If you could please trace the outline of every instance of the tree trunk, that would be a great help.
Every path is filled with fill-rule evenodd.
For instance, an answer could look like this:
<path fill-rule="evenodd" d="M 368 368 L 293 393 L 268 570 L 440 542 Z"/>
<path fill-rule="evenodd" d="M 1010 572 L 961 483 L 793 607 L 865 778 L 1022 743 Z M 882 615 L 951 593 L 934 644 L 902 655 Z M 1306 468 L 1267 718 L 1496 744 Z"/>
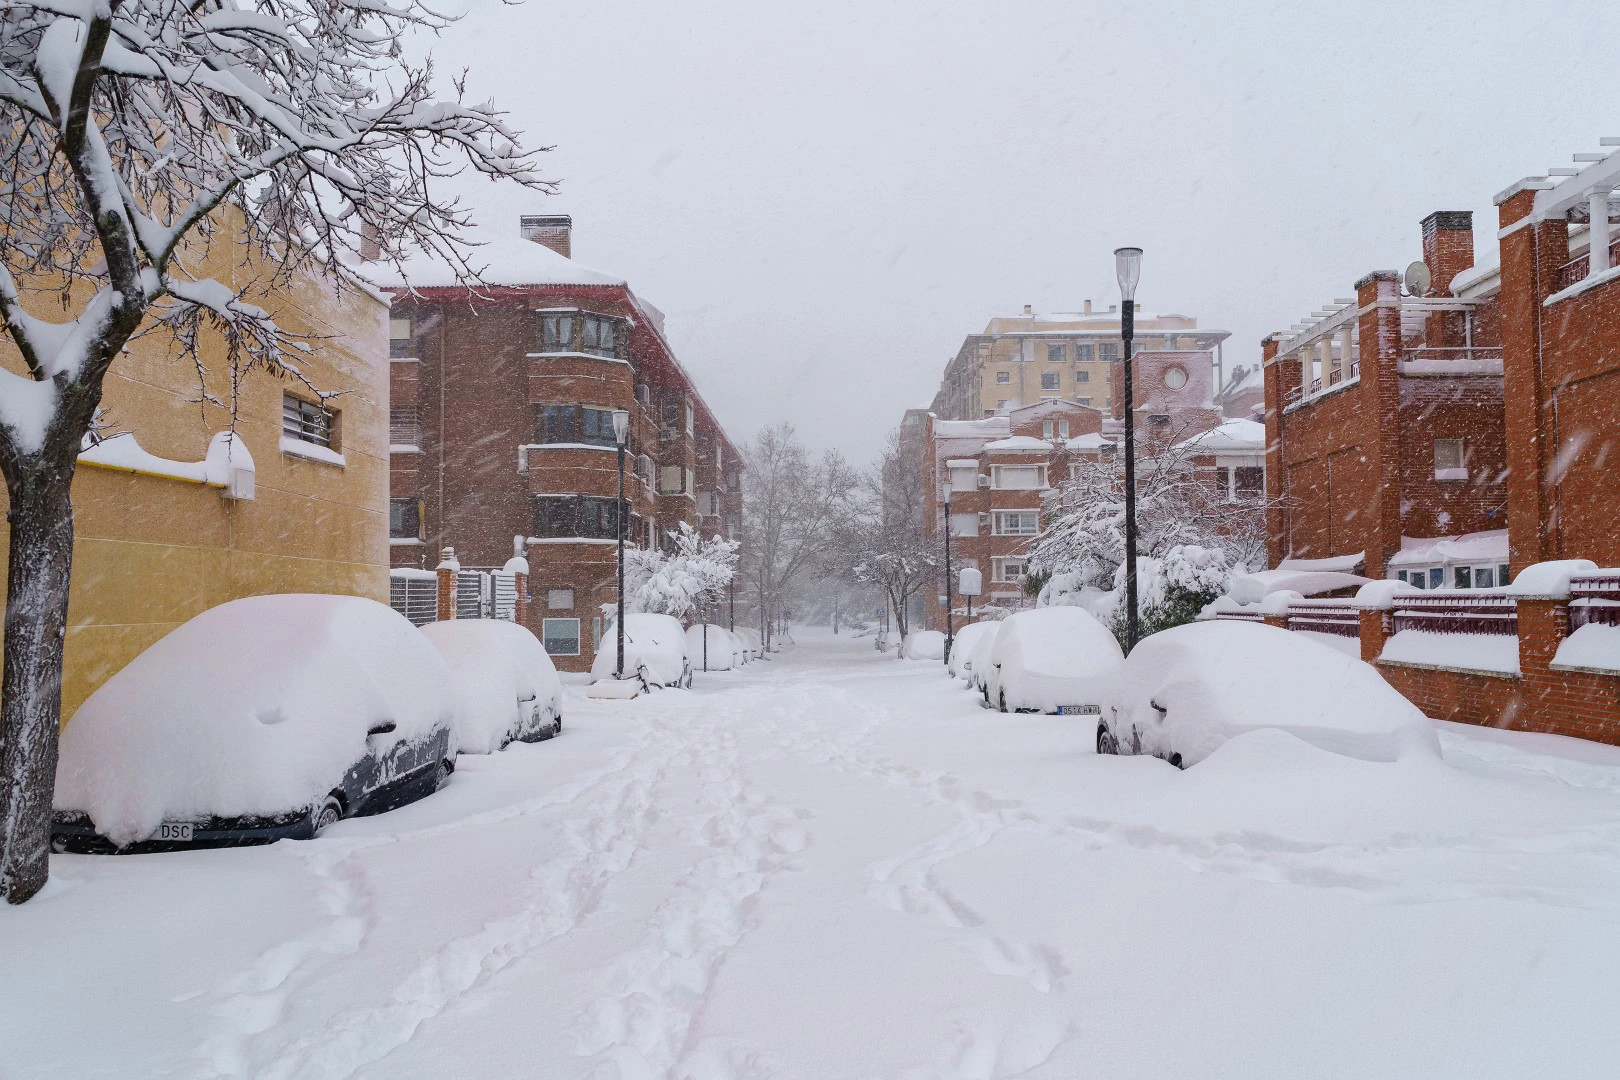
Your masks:
<path fill-rule="evenodd" d="M 73 515 L 70 493 L 73 465 L 60 469 L 42 458 L 8 471 L 10 541 L 2 676 L 0 680 L 0 869 L 0 892 L 9 903 L 23 903 L 41 889 L 47 880 L 50 829 L 58 751 L 62 669 L 73 539 Z"/>

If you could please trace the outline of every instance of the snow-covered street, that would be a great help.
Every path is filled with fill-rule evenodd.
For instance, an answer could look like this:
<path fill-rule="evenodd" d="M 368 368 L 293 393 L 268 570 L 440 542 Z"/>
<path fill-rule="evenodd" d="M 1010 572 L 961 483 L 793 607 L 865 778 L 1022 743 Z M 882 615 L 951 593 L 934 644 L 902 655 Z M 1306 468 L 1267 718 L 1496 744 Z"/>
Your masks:
<path fill-rule="evenodd" d="M 1616 1075 L 1620 1063 L 1620 751 L 1562 740 L 1445 729 L 1445 766 L 1418 758 L 1382 765 L 1328 755 L 1275 731 L 1242 736 L 1187 773 L 1152 758 L 1097 758 L 1089 720 L 989 713 L 931 663 L 882 659 L 867 640 L 805 630 L 779 657 L 632 702 L 590 702 L 569 686 L 562 739 L 462 761 L 445 791 L 387 816 L 342 822 L 321 839 L 262 848 L 123 857 L 55 856 L 46 893 L 0 915 L 0 1077 L 496 1078 L 1217 1077 L 1495 1077 Z"/>

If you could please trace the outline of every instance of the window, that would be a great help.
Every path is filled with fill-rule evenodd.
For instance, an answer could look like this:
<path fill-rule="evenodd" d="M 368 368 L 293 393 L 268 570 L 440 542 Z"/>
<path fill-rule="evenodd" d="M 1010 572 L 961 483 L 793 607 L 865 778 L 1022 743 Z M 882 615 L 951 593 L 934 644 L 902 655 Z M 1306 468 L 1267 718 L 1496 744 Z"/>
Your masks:
<path fill-rule="evenodd" d="M 1077 370 L 1075 374 L 1075 381 L 1078 383 L 1089 383 L 1090 379 L 1090 372 L 1087 370 Z"/>
<path fill-rule="evenodd" d="M 1043 422 L 1043 439 L 1050 440 L 1054 437 L 1055 426 L 1052 420 L 1047 420 Z"/>
<path fill-rule="evenodd" d="M 995 372 L 995 380 L 997 384 L 1005 385 L 1010 383 L 1010 372 L 1004 370 Z"/>
<path fill-rule="evenodd" d="M 1009 410 L 1009 399 L 998 399 L 996 405 L 996 413 L 1006 414 Z"/>
<path fill-rule="evenodd" d="M 652 459 L 648 456 L 643 454 L 638 456 L 634 459 L 633 472 L 641 481 L 650 487 L 653 482 L 653 471 L 654 467 Z"/>
<path fill-rule="evenodd" d="M 685 431 L 688 436 L 694 435 L 694 408 L 689 401 L 685 406 Z"/>
<path fill-rule="evenodd" d="M 303 400 L 291 394 L 284 394 L 283 405 L 283 424 L 282 433 L 284 437 L 337 450 L 337 412 L 321 405 Z"/>
<path fill-rule="evenodd" d="M 1466 480 L 1468 476 L 1465 459 L 1465 439 L 1436 439 L 1433 444 L 1435 467 L 1434 479 L 1438 481 Z"/>
<path fill-rule="evenodd" d="M 1058 437 L 1063 440 L 1068 440 L 1070 436 L 1070 428 L 1068 419 L 1060 419 L 1058 422 Z"/>
<path fill-rule="evenodd" d="M 1033 536 L 1039 532 L 1038 511 L 1030 510 L 1028 511 L 999 511 L 994 514 L 994 535 Z"/>
<path fill-rule="evenodd" d="M 1404 581 L 1419 589 L 1437 589 L 1443 587 L 1444 581 L 1444 569 L 1440 567 L 1432 567 L 1397 572 L 1397 579 Z"/>
<path fill-rule="evenodd" d="M 977 467 L 954 467 L 949 470 L 948 476 L 953 492 L 960 493 L 975 490 L 977 485 Z"/>
<path fill-rule="evenodd" d="M 412 326 L 410 318 L 395 317 L 390 319 L 390 358 L 408 358 L 413 356 Z"/>
<path fill-rule="evenodd" d="M 1120 357 L 1120 344 L 1115 342 L 1105 342 L 1099 344 L 1099 360 L 1107 363 L 1117 362 Z"/>
<path fill-rule="evenodd" d="M 970 513 L 953 513 L 950 519 L 951 533 L 952 537 L 973 537 L 979 535 L 979 515 L 975 512 Z"/>
<path fill-rule="evenodd" d="M 1045 488 L 1045 467 L 1038 465 L 1019 466 L 992 466 L 993 487 L 1004 490 L 1037 490 Z"/>
<path fill-rule="evenodd" d="M 570 588 L 554 588 L 547 591 L 547 608 L 551 610 L 572 610 L 574 606 L 574 590 Z"/>
<path fill-rule="evenodd" d="M 545 650 L 548 654 L 556 656 L 580 656 L 580 620 L 576 618 L 547 618 L 542 620 L 542 639 Z"/>
<path fill-rule="evenodd" d="M 390 407 L 390 431 L 389 440 L 391 445 L 406 446 L 420 446 L 421 429 L 416 405 L 401 405 Z"/>
<path fill-rule="evenodd" d="M 1060 372 L 1043 372 L 1041 376 L 1041 389 L 1044 391 L 1055 391 L 1060 389 Z"/>
<path fill-rule="evenodd" d="M 1264 469 L 1260 466 L 1217 466 L 1215 472 L 1217 489 L 1225 495 L 1227 501 L 1246 501 L 1261 498 L 1264 494 Z"/>
<path fill-rule="evenodd" d="M 676 495 L 685 493 L 685 489 L 681 486 L 688 475 L 688 471 L 679 466 L 664 466 L 659 471 L 659 495 Z"/>
<path fill-rule="evenodd" d="M 1482 589 L 1503 588 L 1510 584 L 1507 566 L 1502 564 L 1477 564 L 1469 566 L 1455 566 L 1453 572 L 1455 587 L 1461 589 Z"/>
<path fill-rule="evenodd" d="M 611 358 L 622 358 L 626 350 L 627 338 L 622 320 L 614 317 L 583 312 L 543 312 L 539 314 L 537 351 L 544 353 L 558 353 L 579 352 Z"/>
<path fill-rule="evenodd" d="M 718 495 L 712 491 L 699 493 L 698 500 L 698 512 L 700 516 L 719 516 L 719 504 Z"/>
<path fill-rule="evenodd" d="M 390 498 L 390 538 L 422 539 L 421 521 L 421 503 L 415 498 Z"/>
<path fill-rule="evenodd" d="M 1075 358 L 1077 362 L 1091 362 L 1093 358 L 1094 346 L 1090 343 L 1077 343 L 1075 347 L 1076 351 Z"/>
<path fill-rule="evenodd" d="M 580 443 L 612 447 L 616 445 L 611 410 L 570 404 L 535 405 L 535 424 L 534 441 L 539 444 Z"/>
<path fill-rule="evenodd" d="M 1078 404 L 1089 406 L 1093 403 L 1091 397 L 1081 397 L 1076 400 Z"/>
<path fill-rule="evenodd" d="M 568 538 L 615 539 L 616 499 L 609 497 L 562 495 L 535 495 L 533 499 L 532 535 L 539 538 Z"/>
<path fill-rule="evenodd" d="M 1051 363 L 1063 363 L 1067 362 L 1067 345 L 1059 343 L 1050 343 L 1047 347 L 1047 360 Z"/>
<path fill-rule="evenodd" d="M 1168 426 L 1172 420 L 1169 414 L 1157 413 L 1148 415 L 1148 420 L 1150 424 L 1158 426 Z"/>
<path fill-rule="evenodd" d="M 992 582 L 1007 583 L 1017 583 L 1023 576 L 1025 572 L 1025 561 L 1021 559 L 1006 558 L 992 559 L 993 567 Z"/>
<path fill-rule="evenodd" d="M 695 474 L 692 469 L 688 468 L 684 470 L 685 485 L 682 491 L 686 494 L 694 494 L 696 490 L 695 481 Z"/>
<path fill-rule="evenodd" d="M 1173 391 L 1179 390 L 1186 386 L 1189 377 L 1186 370 L 1178 365 L 1167 368 L 1163 374 L 1163 383 L 1166 388 Z"/>

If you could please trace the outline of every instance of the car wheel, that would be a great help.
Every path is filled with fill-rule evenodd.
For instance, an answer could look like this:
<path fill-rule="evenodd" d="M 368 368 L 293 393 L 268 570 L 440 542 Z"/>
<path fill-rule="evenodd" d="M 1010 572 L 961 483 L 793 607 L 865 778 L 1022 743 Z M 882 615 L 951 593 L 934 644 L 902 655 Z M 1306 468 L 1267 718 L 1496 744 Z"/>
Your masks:
<path fill-rule="evenodd" d="M 1106 724 L 1099 722 L 1097 727 L 1096 740 L 1096 750 L 1097 754 L 1117 755 L 1119 751 L 1118 741 L 1108 730 Z"/>
<path fill-rule="evenodd" d="M 322 832 L 343 818 L 343 805 L 337 797 L 329 795 L 313 814 L 312 837 L 318 837 Z"/>
<path fill-rule="evenodd" d="M 434 790 L 437 791 L 443 789 L 448 784 L 450 777 L 454 770 L 454 764 L 447 760 L 443 760 L 440 764 L 438 771 Z"/>
<path fill-rule="evenodd" d="M 1003 689 L 999 694 L 999 711 L 1007 714 L 1008 710 L 1006 695 Z"/>
<path fill-rule="evenodd" d="M 553 731 L 554 735 L 560 735 L 563 727 L 563 720 L 560 713 L 554 718 Z"/>

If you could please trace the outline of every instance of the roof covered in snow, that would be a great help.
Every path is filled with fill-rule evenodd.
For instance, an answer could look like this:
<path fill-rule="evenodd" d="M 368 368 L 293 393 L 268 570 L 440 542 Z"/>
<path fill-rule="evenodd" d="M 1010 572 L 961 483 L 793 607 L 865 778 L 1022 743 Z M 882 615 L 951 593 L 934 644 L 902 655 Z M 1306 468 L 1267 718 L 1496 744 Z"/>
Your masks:
<path fill-rule="evenodd" d="M 1314 559 L 1284 559 L 1279 562 L 1277 569 L 1282 570 L 1340 572 L 1352 572 L 1364 564 L 1365 556 L 1361 551 L 1351 554 Z"/>
<path fill-rule="evenodd" d="M 1014 436 L 987 444 L 984 449 L 988 451 L 1050 451 L 1054 448 L 1051 442 L 1029 436 Z"/>
<path fill-rule="evenodd" d="M 535 241 L 523 238 L 513 220 L 507 229 L 473 226 L 466 235 L 474 245 L 467 257 L 467 263 L 487 285 L 525 286 L 534 285 L 621 286 L 627 285 L 625 278 L 587 267 Z M 419 252 L 405 262 L 398 273 L 392 268 L 380 269 L 375 279 L 380 286 L 394 288 L 407 287 L 418 288 L 453 287 L 461 284 L 451 264 L 443 258 Z"/>
<path fill-rule="evenodd" d="M 1248 419 L 1235 418 L 1227 420 L 1215 427 L 1199 433 L 1179 444 L 1178 449 L 1211 453 L 1234 452 L 1263 452 L 1267 446 L 1265 425 Z"/>
<path fill-rule="evenodd" d="M 1070 439 L 1064 444 L 1066 449 L 1070 451 L 1083 451 L 1096 450 L 1115 445 L 1115 440 L 1100 433 L 1086 433 Z"/>
<path fill-rule="evenodd" d="M 939 438 L 1006 438 L 1010 433 L 1010 420 L 1005 414 L 976 420 L 945 420 L 935 419 L 934 424 L 934 435 Z"/>
<path fill-rule="evenodd" d="M 1489 563 L 1509 561 L 1508 532 L 1504 529 L 1455 536 L 1426 538 L 1403 537 L 1401 551 L 1389 559 L 1388 566 L 1394 568 L 1473 562 Z"/>

